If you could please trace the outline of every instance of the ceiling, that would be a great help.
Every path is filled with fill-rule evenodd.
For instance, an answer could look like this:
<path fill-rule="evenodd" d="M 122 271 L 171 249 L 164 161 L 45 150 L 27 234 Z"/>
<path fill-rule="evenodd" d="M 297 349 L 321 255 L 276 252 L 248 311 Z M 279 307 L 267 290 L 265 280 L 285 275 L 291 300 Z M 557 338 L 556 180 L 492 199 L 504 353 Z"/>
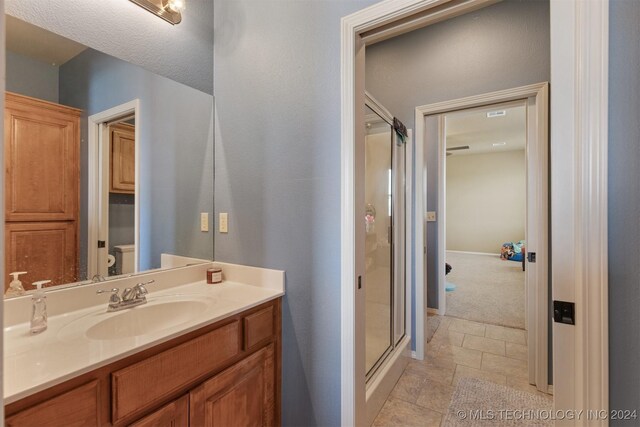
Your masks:
<path fill-rule="evenodd" d="M 447 149 L 460 146 L 469 146 L 469 150 L 450 151 L 454 156 L 507 151 L 524 150 L 526 143 L 526 107 L 523 100 L 514 103 L 504 104 L 459 111 L 451 113 L 445 115 L 446 131 L 446 145 Z M 504 111 L 505 115 L 499 117 L 487 118 L 487 112 Z M 501 144 L 496 146 L 492 144 Z"/>
<path fill-rule="evenodd" d="M 6 46 L 7 50 L 56 66 L 60 66 L 74 57 L 86 49 L 86 46 L 13 17 L 9 15 L 5 15 L 6 19 Z"/>

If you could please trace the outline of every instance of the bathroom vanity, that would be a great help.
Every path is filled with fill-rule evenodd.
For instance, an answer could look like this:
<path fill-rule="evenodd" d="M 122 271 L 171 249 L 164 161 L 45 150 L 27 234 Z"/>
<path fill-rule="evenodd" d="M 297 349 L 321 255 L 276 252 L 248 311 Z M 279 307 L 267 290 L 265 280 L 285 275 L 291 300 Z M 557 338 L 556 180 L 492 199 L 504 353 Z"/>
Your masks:
<path fill-rule="evenodd" d="M 97 290 L 128 286 L 142 280 L 156 280 L 149 288 L 148 304 L 107 314 L 107 296 L 99 296 L 101 304 L 70 311 L 51 316 L 48 329 L 40 335 L 29 336 L 28 325 L 19 322 L 5 328 L 5 409 L 7 426 L 88 426 L 92 425 L 181 426 L 280 425 L 281 297 L 284 292 L 284 272 L 218 263 L 225 272 L 225 282 L 216 286 L 192 279 L 203 276 L 209 263 L 172 270 L 112 281 L 103 284 L 49 292 L 49 307 L 55 314 L 57 303 L 66 304 L 65 292 L 77 292 L 73 299 L 77 305 L 90 295 L 95 299 Z M 18 315 L 20 308 L 12 306 L 6 316 Z M 20 303 L 19 298 L 9 302 Z"/>

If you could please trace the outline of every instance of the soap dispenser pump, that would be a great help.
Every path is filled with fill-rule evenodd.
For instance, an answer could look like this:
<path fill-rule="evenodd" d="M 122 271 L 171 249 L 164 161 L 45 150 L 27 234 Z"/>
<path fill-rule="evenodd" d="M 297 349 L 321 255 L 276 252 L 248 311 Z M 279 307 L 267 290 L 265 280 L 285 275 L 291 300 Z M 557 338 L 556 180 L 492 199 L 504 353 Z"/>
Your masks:
<path fill-rule="evenodd" d="M 30 326 L 30 330 L 32 334 L 40 333 L 47 329 L 47 318 L 46 297 L 42 286 L 51 282 L 50 280 L 45 280 L 32 283 L 36 288 L 32 298 L 32 312 Z"/>
<path fill-rule="evenodd" d="M 26 272 L 14 272 L 9 274 L 14 277 L 5 293 L 5 296 L 20 296 L 25 294 L 25 290 L 23 286 L 21 281 L 19 280 L 19 276 L 28 273 Z"/>

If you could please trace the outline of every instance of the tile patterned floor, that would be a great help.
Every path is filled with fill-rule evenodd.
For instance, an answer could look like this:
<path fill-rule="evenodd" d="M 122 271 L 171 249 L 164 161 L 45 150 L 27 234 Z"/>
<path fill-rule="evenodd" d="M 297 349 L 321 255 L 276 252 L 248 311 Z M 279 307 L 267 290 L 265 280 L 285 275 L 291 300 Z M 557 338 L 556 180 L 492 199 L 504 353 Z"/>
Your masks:
<path fill-rule="evenodd" d="M 428 345 L 424 361 L 411 361 L 372 425 L 376 427 L 414 426 L 426 427 L 440 426 L 445 415 L 455 386 L 462 377 L 472 377 L 484 379 L 536 394 L 548 396 L 527 383 L 527 354 L 526 335 L 524 330 L 509 328 L 464 320 L 445 316 L 441 320 L 440 324 L 431 341 Z"/>

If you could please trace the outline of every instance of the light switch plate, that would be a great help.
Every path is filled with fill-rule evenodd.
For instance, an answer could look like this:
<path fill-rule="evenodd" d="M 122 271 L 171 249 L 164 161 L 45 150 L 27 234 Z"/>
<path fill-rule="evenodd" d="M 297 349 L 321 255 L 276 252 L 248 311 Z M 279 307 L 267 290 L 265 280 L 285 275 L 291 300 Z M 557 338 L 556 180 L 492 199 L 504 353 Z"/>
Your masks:
<path fill-rule="evenodd" d="M 200 230 L 203 232 L 208 232 L 209 230 L 209 221 L 208 212 L 203 212 L 201 213 L 200 222 Z"/>
<path fill-rule="evenodd" d="M 436 212 L 434 211 L 428 211 L 426 217 L 427 222 L 435 222 L 436 220 Z"/>
<path fill-rule="evenodd" d="M 228 231 L 228 213 L 220 213 L 219 216 L 219 232 L 222 233 L 227 233 Z"/>

